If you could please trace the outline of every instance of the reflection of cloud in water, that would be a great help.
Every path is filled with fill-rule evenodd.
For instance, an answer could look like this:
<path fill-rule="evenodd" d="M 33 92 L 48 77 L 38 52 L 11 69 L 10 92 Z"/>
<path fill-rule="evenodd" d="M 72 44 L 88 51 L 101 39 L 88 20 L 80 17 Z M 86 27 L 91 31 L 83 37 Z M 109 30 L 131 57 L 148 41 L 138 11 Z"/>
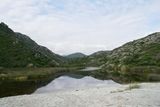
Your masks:
<path fill-rule="evenodd" d="M 73 89 L 83 88 L 88 87 L 94 87 L 107 86 L 120 85 L 111 80 L 99 80 L 89 76 L 83 77 L 85 78 L 78 79 L 67 76 L 62 76 L 54 80 L 46 86 L 45 86 L 41 88 L 37 89 L 35 93 L 42 93 L 51 92 L 57 90 Z"/>

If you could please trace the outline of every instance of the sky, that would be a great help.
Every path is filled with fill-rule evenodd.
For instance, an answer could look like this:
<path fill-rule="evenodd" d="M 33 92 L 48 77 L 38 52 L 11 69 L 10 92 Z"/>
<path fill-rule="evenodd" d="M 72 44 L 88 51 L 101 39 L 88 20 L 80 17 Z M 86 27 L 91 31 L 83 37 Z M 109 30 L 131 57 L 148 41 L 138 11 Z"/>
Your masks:
<path fill-rule="evenodd" d="M 102 50 L 111 50 L 120 46 L 127 42 L 146 36 L 151 33 L 160 31 L 160 0 L 0 0 L 0 21 L 5 23 L 16 32 L 20 32 L 27 35 L 34 40 L 39 44 L 45 46 L 54 52 L 61 55 L 65 55 L 70 54 L 76 52 L 81 52 L 86 54 L 90 54 Z"/>

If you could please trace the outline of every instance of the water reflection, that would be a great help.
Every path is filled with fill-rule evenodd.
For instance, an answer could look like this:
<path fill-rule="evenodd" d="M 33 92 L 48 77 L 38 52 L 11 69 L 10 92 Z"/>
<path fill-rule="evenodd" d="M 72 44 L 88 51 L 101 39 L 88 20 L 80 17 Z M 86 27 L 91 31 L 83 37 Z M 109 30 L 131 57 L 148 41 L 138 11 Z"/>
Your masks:
<path fill-rule="evenodd" d="M 108 86 L 119 85 L 119 84 L 111 80 L 99 80 L 89 76 L 84 77 L 79 79 L 67 76 L 62 76 L 54 80 L 46 86 L 40 88 L 35 91 L 35 93 L 43 93 L 52 92 L 58 90 L 74 89 L 84 88 L 89 87 L 95 87 Z"/>
<path fill-rule="evenodd" d="M 79 71 L 92 71 L 99 70 L 101 68 L 99 67 L 86 67 L 86 68 Z"/>

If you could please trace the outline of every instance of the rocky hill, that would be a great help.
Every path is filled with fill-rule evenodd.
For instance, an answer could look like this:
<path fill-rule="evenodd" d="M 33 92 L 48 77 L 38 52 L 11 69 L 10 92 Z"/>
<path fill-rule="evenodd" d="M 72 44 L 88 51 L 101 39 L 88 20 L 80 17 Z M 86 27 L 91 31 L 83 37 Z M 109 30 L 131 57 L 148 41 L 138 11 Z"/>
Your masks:
<path fill-rule="evenodd" d="M 97 63 L 98 66 L 99 62 L 102 66 L 104 63 L 104 67 L 106 65 L 112 64 L 121 66 L 119 65 L 141 66 L 160 66 L 160 32 L 156 32 L 156 33 L 151 34 L 143 38 L 129 42 L 113 50 L 109 51 L 100 51 L 93 54 L 89 56 L 90 61 L 93 62 Z"/>
<path fill-rule="evenodd" d="M 63 61 L 63 57 L 60 56 L 54 53 L 45 47 L 39 45 L 27 36 L 23 34 L 15 32 L 11 29 L 5 24 L 4 23 L 0 23 L 0 67 L 40 67 L 55 66 L 59 66 Z"/>
<path fill-rule="evenodd" d="M 97 52 L 96 52 L 92 54 L 87 57 L 87 64 L 91 66 L 99 66 L 106 63 L 106 61 L 108 57 L 107 56 L 112 52 L 108 51 L 99 51 Z"/>
<path fill-rule="evenodd" d="M 111 53 L 106 55 L 107 59 L 105 65 L 107 66 L 112 64 L 112 66 L 115 65 L 119 66 L 123 65 L 136 66 L 160 66 L 160 33 L 158 32 L 151 34 L 146 37 L 127 43 L 122 46 L 111 51 Z"/>
<path fill-rule="evenodd" d="M 118 48 L 114 49 L 108 57 L 109 58 L 107 62 L 107 63 L 122 64 L 128 65 L 141 66 L 149 65 L 156 66 L 160 66 L 160 32 L 155 33 L 151 34 L 146 37 L 127 43 L 122 46 Z"/>
<path fill-rule="evenodd" d="M 160 79 L 160 32 L 156 32 L 145 37 L 125 44 L 120 47 L 117 48 L 104 55 L 101 56 L 101 58 L 105 57 L 105 58 L 102 62 L 101 60 L 102 66 L 101 64 L 102 70 L 99 75 L 107 76 L 111 74 L 111 76 L 112 78 L 114 74 L 114 78 L 111 79 L 116 79 L 127 81 L 159 81 Z"/>

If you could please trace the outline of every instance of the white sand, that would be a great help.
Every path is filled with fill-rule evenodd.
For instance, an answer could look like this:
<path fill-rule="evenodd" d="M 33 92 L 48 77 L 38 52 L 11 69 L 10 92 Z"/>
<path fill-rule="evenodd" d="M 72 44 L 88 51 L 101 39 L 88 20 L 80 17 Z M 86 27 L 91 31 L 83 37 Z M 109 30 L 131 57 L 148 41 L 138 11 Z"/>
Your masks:
<path fill-rule="evenodd" d="M 116 86 L 110 87 L 106 87 L 92 88 L 86 89 L 72 90 L 62 91 L 50 93 L 40 94 L 27 95 L 12 97 L 1 98 L 0 101 L 0 107 L 160 107 L 160 83 L 143 83 L 139 85 L 142 86 L 138 89 L 126 90 L 122 92 L 121 92 L 117 90 L 124 90 L 129 85 Z"/>

